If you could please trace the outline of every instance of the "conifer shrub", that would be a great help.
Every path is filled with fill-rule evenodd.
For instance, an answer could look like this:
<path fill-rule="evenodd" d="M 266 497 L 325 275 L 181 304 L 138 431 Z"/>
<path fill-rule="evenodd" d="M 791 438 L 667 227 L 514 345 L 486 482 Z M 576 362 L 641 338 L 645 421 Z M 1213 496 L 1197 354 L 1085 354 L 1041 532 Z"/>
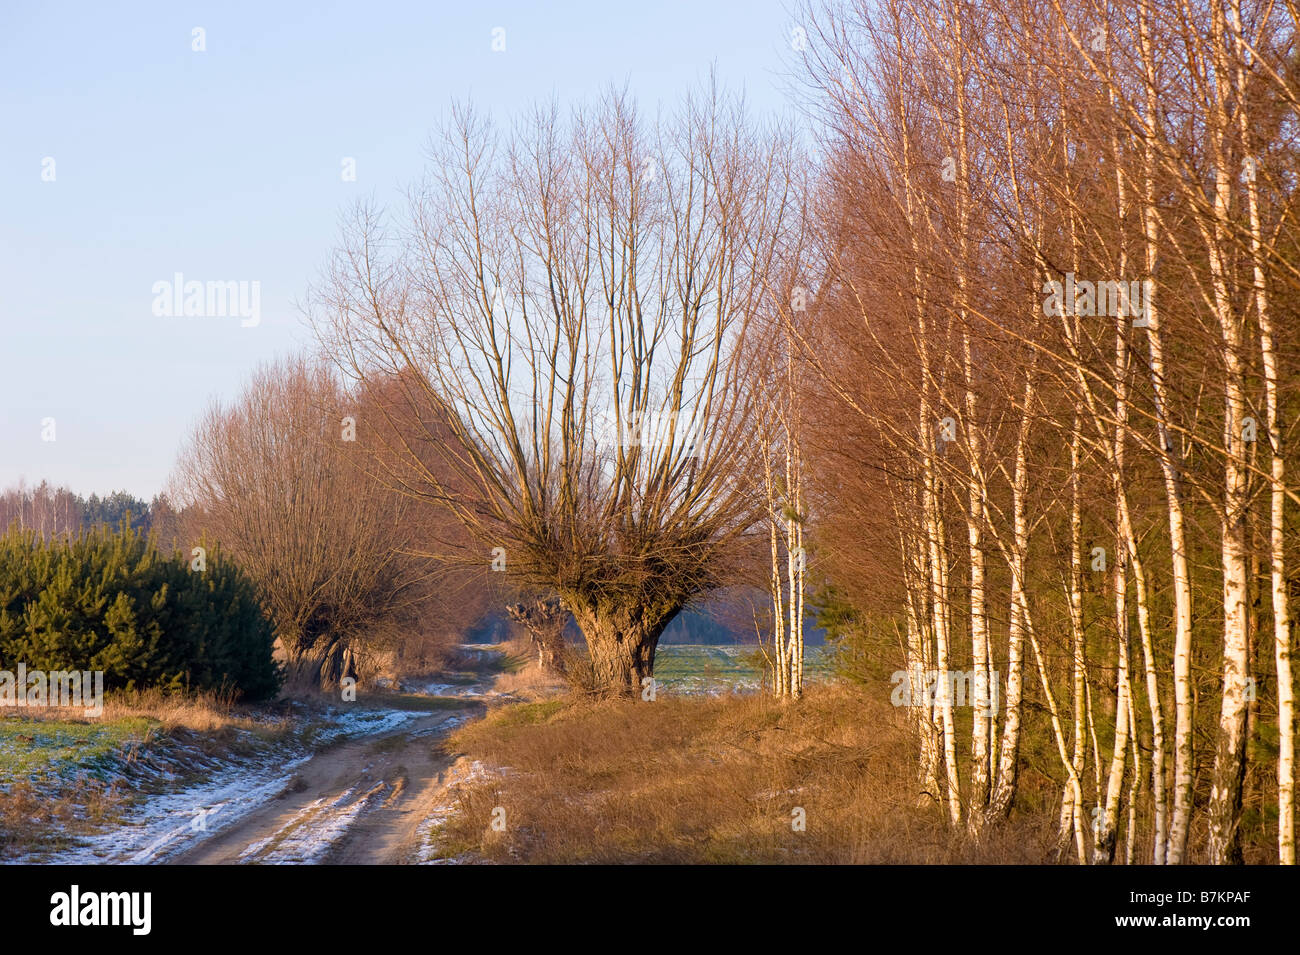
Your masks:
<path fill-rule="evenodd" d="M 208 549 L 201 563 L 182 553 L 164 554 L 153 539 L 123 522 L 117 530 L 95 527 L 76 537 L 43 538 L 13 525 L 0 539 L 0 668 L 11 670 L 21 661 L 30 670 L 103 670 L 105 689 L 232 689 L 244 699 L 265 699 L 279 690 L 280 673 L 272 658 L 273 626 L 262 613 L 252 581 L 216 547 Z"/>

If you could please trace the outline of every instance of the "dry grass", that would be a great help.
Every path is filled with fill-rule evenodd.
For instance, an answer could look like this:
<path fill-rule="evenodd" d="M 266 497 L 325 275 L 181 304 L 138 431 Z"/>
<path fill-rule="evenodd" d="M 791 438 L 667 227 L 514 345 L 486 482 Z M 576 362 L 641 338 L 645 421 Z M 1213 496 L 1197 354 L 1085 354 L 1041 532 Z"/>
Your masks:
<path fill-rule="evenodd" d="M 46 788 L 25 780 L 13 783 L 0 797 L 0 859 L 40 843 L 51 847 L 60 840 L 50 840 L 51 832 L 67 838 L 90 832 L 112 820 L 124 798 L 118 788 L 92 778 L 83 777 L 62 788 L 57 795 L 52 795 Z"/>
<path fill-rule="evenodd" d="M 493 689 L 501 692 L 510 694 L 523 701 L 534 702 L 553 697 L 567 688 L 567 684 L 561 677 L 548 673 L 535 663 L 518 671 L 500 673 L 493 683 Z"/>
<path fill-rule="evenodd" d="M 510 694 L 525 702 L 534 702 L 550 698 L 564 691 L 568 684 L 562 676 L 544 670 L 538 662 L 537 653 L 528 635 L 517 635 L 498 644 L 497 649 L 503 654 L 502 671 L 495 676 L 492 686 L 495 691 Z"/>
<path fill-rule="evenodd" d="M 430 632 L 403 633 L 395 642 L 390 662 L 381 657 L 381 662 L 388 662 L 378 670 L 379 674 L 402 678 L 409 674 L 424 673 L 445 667 L 461 643 L 461 633 L 455 629 Z"/>
<path fill-rule="evenodd" d="M 655 703 L 615 701 L 588 703 L 561 700 L 504 707 L 456 732 L 448 744 L 487 765 L 509 768 L 503 775 L 459 789 L 459 808 L 440 835 L 440 852 L 450 856 L 467 853 L 500 862 L 815 863 L 1038 863 L 1048 860 L 1052 820 L 1019 819 L 1012 830 L 989 833 L 978 846 L 950 832 L 938 807 L 918 793 L 913 773 L 916 752 L 904 729 L 903 712 L 848 684 L 813 687 L 799 705 L 784 705 L 762 694 L 705 699 L 661 696 Z M 506 831 L 496 833 L 489 824 L 498 805 L 506 810 Z M 804 832 L 792 825 L 801 808 L 807 821 Z"/>
<path fill-rule="evenodd" d="M 525 634 L 516 633 L 508 639 L 502 641 L 494 646 L 502 655 L 506 669 L 519 669 L 530 663 L 537 666 L 537 653 L 530 638 Z"/>
<path fill-rule="evenodd" d="M 144 690 L 118 691 L 105 695 L 102 715 L 90 717 L 83 707 L 24 707 L 20 715 L 25 719 L 47 722 L 105 724 L 142 717 L 158 724 L 151 729 L 151 736 L 171 734 L 178 730 L 224 737 L 235 729 L 248 729 L 265 738 L 279 736 L 291 727 L 287 716 L 278 717 L 265 705 L 254 708 L 236 704 L 234 693 L 220 690 L 194 691 L 186 693 L 166 692 L 156 687 Z"/>
<path fill-rule="evenodd" d="M 160 731 L 166 734 L 178 729 L 185 729 L 198 733 L 218 733 L 223 730 L 238 728 L 254 730 L 260 734 L 276 733 L 287 728 L 288 720 L 268 721 L 265 717 L 255 720 L 248 715 L 248 711 L 236 705 L 233 693 L 218 691 L 191 692 L 187 694 L 165 693 L 157 689 L 116 693 L 105 700 L 103 720 L 140 716 L 159 721 Z"/>

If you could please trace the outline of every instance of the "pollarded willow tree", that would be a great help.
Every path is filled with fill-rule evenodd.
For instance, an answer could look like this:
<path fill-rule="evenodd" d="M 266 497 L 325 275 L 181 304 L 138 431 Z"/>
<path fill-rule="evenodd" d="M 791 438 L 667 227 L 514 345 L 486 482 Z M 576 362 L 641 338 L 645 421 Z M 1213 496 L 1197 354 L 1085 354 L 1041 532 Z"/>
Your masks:
<path fill-rule="evenodd" d="M 355 423 L 368 406 L 345 394 L 330 368 L 305 357 L 295 357 L 258 367 L 242 393 L 230 403 L 213 403 L 195 426 L 172 477 L 172 495 L 180 506 L 179 529 L 191 542 L 220 543 L 256 583 L 264 611 L 273 622 L 291 668 L 291 677 L 331 687 L 353 672 L 358 657 L 400 639 L 420 617 L 433 610 L 450 617 L 450 607 L 435 602 L 426 562 L 406 552 L 411 536 L 435 523 L 429 514 L 368 477 L 358 464 L 370 460 L 358 451 L 375 441 L 365 428 L 357 437 Z"/>
<path fill-rule="evenodd" d="M 604 690 L 632 695 L 651 674 L 659 634 L 685 604 L 720 581 L 736 538 L 755 522 L 757 507 L 741 478 L 755 449 L 750 371 L 739 346 L 753 318 L 771 305 L 767 291 L 789 255 L 787 236 L 800 235 L 796 149 L 786 131 L 753 125 L 740 102 L 712 90 L 653 123 L 644 121 L 627 95 L 615 93 L 564 118 L 556 107 L 538 108 L 504 135 L 471 109 L 458 109 L 433 141 L 429 171 L 399 223 L 370 206 L 359 209 L 313 298 L 312 319 L 323 345 L 363 390 L 371 381 L 399 381 L 407 411 L 383 462 L 391 481 L 405 492 L 450 507 L 474 541 L 472 548 L 433 547 L 431 554 L 446 561 L 492 563 L 522 584 L 554 592 L 573 613 L 587 640 L 596 679 Z M 420 432 L 423 420 L 449 421 L 456 440 L 439 442 Z M 459 491 L 416 448 L 436 446 Z"/>

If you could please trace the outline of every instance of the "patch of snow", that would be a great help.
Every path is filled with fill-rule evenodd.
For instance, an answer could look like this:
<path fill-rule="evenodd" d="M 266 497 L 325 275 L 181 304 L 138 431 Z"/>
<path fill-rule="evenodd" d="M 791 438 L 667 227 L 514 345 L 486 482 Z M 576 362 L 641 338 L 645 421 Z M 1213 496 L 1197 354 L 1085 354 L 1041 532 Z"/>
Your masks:
<path fill-rule="evenodd" d="M 466 759 L 460 759 L 450 768 L 442 786 L 439 802 L 430 809 L 427 817 L 417 826 L 418 842 L 416 865 L 460 864 L 457 858 L 438 858 L 438 833 L 458 810 L 455 791 L 458 787 L 488 779 L 494 776 L 504 776 L 510 772 L 504 767 L 495 770 L 487 769 L 478 759 L 466 764 Z"/>
<path fill-rule="evenodd" d="M 427 714 L 416 711 L 396 710 L 347 709 L 346 706 L 332 712 L 330 718 L 332 725 L 321 731 L 317 737 L 318 741 L 326 742 L 341 738 L 349 738 L 382 733 L 395 728 L 409 720 L 418 718 Z"/>
<path fill-rule="evenodd" d="M 387 788 L 387 784 L 380 782 L 364 794 L 349 803 L 357 789 L 349 788 L 329 802 L 323 797 L 303 808 L 282 828 L 273 836 L 250 845 L 241 852 L 239 861 L 278 865 L 295 864 L 312 864 L 321 861 L 332 847 Z"/>
<path fill-rule="evenodd" d="M 107 832 L 84 838 L 84 845 L 58 853 L 50 862 L 57 864 L 85 864 L 92 863 L 143 864 L 158 863 L 220 831 L 278 794 L 296 769 L 310 757 L 304 755 L 285 763 L 279 758 L 268 759 L 261 765 L 230 765 L 208 781 L 172 792 L 150 795 L 131 811 L 123 824 Z"/>
<path fill-rule="evenodd" d="M 189 770 L 197 765 L 208 779 L 176 788 L 177 774 L 167 765 L 152 766 L 147 757 L 131 761 L 113 777 L 133 790 L 142 782 L 165 788 L 163 792 L 146 794 L 126 812 L 123 822 L 111 830 L 82 838 L 79 845 L 56 852 L 39 860 L 49 864 L 157 864 L 217 833 L 280 794 L 289 785 L 297 768 L 311 758 L 315 752 L 278 747 L 254 757 L 214 758 L 191 752 Z M 340 707 L 327 714 L 328 724 L 316 736 L 317 743 L 380 734 L 426 714 L 402 710 L 352 710 Z"/>

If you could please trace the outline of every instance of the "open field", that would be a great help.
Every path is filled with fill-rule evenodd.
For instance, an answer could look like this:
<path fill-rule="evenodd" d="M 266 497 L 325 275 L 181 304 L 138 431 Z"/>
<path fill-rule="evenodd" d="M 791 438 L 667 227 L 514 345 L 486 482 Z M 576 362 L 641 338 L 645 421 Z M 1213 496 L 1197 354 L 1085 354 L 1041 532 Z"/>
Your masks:
<path fill-rule="evenodd" d="M 664 692 L 691 694 L 710 694 L 753 691 L 763 687 L 765 667 L 762 651 L 754 645 L 661 645 L 656 652 L 655 681 Z M 833 667 L 833 651 L 826 647 L 808 647 L 805 658 L 805 675 L 809 683 L 822 681 L 830 677 Z"/>

